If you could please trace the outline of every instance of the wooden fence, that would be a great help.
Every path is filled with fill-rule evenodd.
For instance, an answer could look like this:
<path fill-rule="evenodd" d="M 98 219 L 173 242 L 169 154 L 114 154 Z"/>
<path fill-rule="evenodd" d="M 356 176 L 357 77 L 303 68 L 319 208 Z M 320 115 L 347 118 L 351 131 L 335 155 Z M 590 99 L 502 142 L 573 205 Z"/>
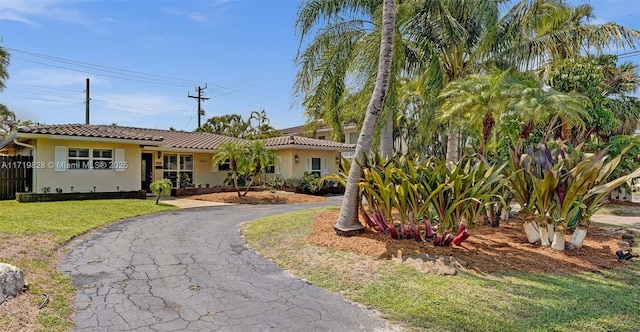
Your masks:
<path fill-rule="evenodd" d="M 0 200 L 5 200 L 16 199 L 16 192 L 24 192 L 34 189 L 32 188 L 33 172 L 33 157 L 23 156 L 0 156 Z"/>

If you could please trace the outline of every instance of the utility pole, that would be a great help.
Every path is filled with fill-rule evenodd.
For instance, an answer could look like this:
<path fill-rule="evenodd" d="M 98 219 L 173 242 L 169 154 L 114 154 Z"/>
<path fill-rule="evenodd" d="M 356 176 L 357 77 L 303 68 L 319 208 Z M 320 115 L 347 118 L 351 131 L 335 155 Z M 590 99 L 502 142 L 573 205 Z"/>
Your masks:
<path fill-rule="evenodd" d="M 198 100 L 198 128 L 202 127 L 201 126 L 201 116 L 205 115 L 204 114 L 204 110 L 201 107 L 201 101 L 205 101 L 211 99 L 202 96 L 202 90 L 203 90 L 207 88 L 206 84 L 204 88 L 203 88 L 199 86 L 197 88 L 198 95 L 196 96 L 191 96 L 189 93 L 188 96 L 189 98 L 193 98 Z"/>
<path fill-rule="evenodd" d="M 88 77 L 86 80 L 86 102 L 85 100 L 86 106 L 86 119 L 85 121 L 88 126 L 90 123 L 90 80 Z"/>

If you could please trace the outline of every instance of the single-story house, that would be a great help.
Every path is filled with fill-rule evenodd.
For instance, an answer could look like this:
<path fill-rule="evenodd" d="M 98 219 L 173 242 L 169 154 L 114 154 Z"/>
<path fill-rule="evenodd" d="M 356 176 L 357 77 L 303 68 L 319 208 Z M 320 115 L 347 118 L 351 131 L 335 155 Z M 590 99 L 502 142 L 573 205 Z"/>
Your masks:
<path fill-rule="evenodd" d="M 209 133 L 127 127 L 114 125 L 63 124 L 59 125 L 34 125 L 20 128 L 0 144 L 0 156 L 33 156 L 33 187 L 28 191 L 39 193 L 46 187 L 53 192 L 57 187 L 66 192 L 102 192 L 147 190 L 150 183 L 155 180 L 165 178 L 171 179 L 175 188 L 180 186 L 180 178 L 189 177 L 194 185 L 222 186 L 229 173 L 229 164 L 213 165 L 212 160 L 214 149 L 223 142 L 243 140 Z M 289 135 L 266 140 L 266 145 L 274 149 L 279 160 L 279 167 L 269 166 L 267 171 L 284 178 L 301 178 L 305 171 L 318 174 L 322 176 L 337 172 L 340 154 L 355 150 L 356 145 Z"/>

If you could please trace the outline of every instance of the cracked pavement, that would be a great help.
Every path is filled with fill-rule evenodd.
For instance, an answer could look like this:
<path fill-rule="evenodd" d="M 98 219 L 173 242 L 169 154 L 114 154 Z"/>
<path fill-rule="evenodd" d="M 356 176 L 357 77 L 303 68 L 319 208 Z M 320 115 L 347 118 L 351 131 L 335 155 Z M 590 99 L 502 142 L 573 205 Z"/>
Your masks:
<path fill-rule="evenodd" d="M 376 312 L 293 277 L 247 247 L 241 239 L 238 230 L 241 223 L 265 216 L 319 205 L 298 204 L 281 206 L 225 206 L 177 210 L 129 219 L 112 225 L 83 240 L 71 249 L 57 270 L 70 274 L 77 289 L 74 306 L 76 331 L 366 331 L 400 331 L 399 327 L 390 324 Z"/>

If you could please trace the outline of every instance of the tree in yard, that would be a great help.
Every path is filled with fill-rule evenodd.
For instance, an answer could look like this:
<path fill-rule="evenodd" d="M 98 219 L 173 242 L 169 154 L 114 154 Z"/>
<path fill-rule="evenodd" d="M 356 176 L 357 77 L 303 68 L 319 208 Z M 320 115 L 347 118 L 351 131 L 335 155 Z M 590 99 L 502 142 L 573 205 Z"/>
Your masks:
<path fill-rule="evenodd" d="M 423 57 L 415 66 L 423 66 L 412 79 L 421 83 L 424 96 L 443 88 L 451 81 L 472 75 L 486 73 L 487 69 L 496 66 L 502 69 L 512 67 L 528 70 L 539 66 L 550 59 L 574 56 L 591 46 L 599 52 L 613 45 L 620 47 L 634 47 L 640 37 L 640 32 L 611 23 L 601 24 L 588 24 L 585 20 L 591 17 L 591 6 L 583 5 L 574 8 L 561 1 L 549 0 L 517 1 L 501 15 L 499 5 L 502 1 L 437 1 L 429 2 L 414 14 L 403 31 L 409 39 L 414 40 Z M 447 140 L 447 160 L 455 162 L 458 158 L 461 126 L 452 121 Z M 417 108 L 426 112 L 431 108 Z M 427 121 L 428 117 L 422 117 L 421 121 Z"/>
<path fill-rule="evenodd" d="M 274 150 L 267 147 L 264 141 L 258 140 L 250 142 L 245 148 L 246 157 L 246 164 L 248 168 L 252 170 L 252 177 L 246 187 L 245 191 L 241 196 L 246 196 L 251 186 L 258 177 L 261 171 L 265 170 L 267 166 L 277 164 L 277 159 Z"/>
<path fill-rule="evenodd" d="M 396 10 L 395 0 L 384 0 L 383 2 L 380 50 L 377 73 L 374 90 L 368 105 L 363 126 L 358 139 L 355 151 L 354 160 L 350 168 L 344 197 L 337 222 L 333 226 L 338 234 L 348 236 L 363 232 L 363 227 L 358 218 L 357 200 L 360 193 L 358 183 L 362 175 L 361 165 L 365 163 L 365 154 L 370 148 L 373 137 L 374 130 L 384 104 L 390 78 L 394 46 Z"/>
<path fill-rule="evenodd" d="M 10 62 L 10 55 L 4 48 L 0 46 L 0 92 L 4 90 L 5 86 L 5 81 L 9 78 L 9 74 L 7 70 L 8 67 Z M 2 40 L 0 37 L 0 41 Z"/>
<path fill-rule="evenodd" d="M 212 159 L 213 165 L 216 166 L 228 162 L 231 170 L 235 189 L 237 193 L 238 197 L 242 196 L 238 184 L 239 169 L 241 165 L 244 165 L 247 153 L 245 143 L 235 141 L 231 141 L 220 144 L 214 151 L 214 155 Z"/>
<path fill-rule="evenodd" d="M 12 132 L 15 130 L 17 122 L 15 114 L 11 111 L 4 105 L 0 103 L 0 141 L 1 141 Z"/>
<path fill-rule="evenodd" d="M 195 131 L 213 133 L 226 136 L 247 139 L 261 139 L 273 137 L 277 137 L 282 135 L 278 130 L 269 125 L 269 120 L 266 115 L 266 111 L 262 110 L 261 112 L 253 111 L 245 121 L 240 114 L 229 114 L 221 116 L 214 116 L 209 119 L 199 128 Z M 254 120 L 256 123 L 254 126 Z"/>
<path fill-rule="evenodd" d="M 301 36 L 301 42 L 312 32 L 315 25 L 323 25 L 305 49 L 300 51 L 295 60 L 299 67 L 294 87 L 296 96 L 300 97 L 307 117 L 313 123 L 322 120 L 332 131 L 333 139 L 338 140 L 343 133 L 343 125 L 354 122 L 360 128 L 365 118 L 366 106 L 374 89 L 382 26 L 382 0 L 356 0 L 307 0 L 300 6 L 296 27 Z M 393 152 L 393 133 L 394 113 L 397 109 L 396 88 L 403 73 L 404 57 L 412 52 L 401 44 L 403 38 L 396 38 L 393 66 L 390 71 L 389 88 L 380 115 L 382 120 L 376 129 L 380 142 L 381 153 L 388 158 Z M 394 24 L 394 34 L 401 37 Z"/>
<path fill-rule="evenodd" d="M 170 179 L 161 179 L 163 180 L 159 180 L 153 181 L 150 185 L 150 189 L 157 197 L 155 204 L 157 205 L 159 202 L 160 196 L 163 195 L 169 194 L 173 185 Z"/>

